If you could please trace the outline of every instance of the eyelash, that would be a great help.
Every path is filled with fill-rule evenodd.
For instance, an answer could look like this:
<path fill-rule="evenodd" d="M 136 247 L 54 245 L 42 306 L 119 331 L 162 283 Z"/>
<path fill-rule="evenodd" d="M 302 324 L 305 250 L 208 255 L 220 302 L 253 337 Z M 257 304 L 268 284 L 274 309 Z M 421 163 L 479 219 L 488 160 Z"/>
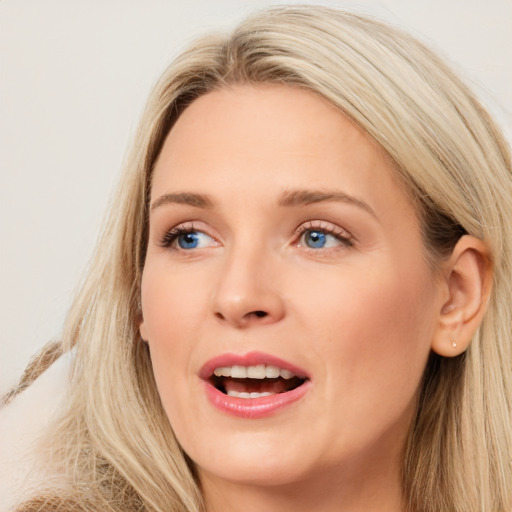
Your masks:
<path fill-rule="evenodd" d="M 167 231 L 164 235 L 160 241 L 159 245 L 164 248 L 170 248 L 172 243 L 176 241 L 176 240 L 180 235 L 184 235 L 195 232 L 200 231 L 194 227 L 193 223 L 189 224 L 185 224 L 179 225 Z"/>
<path fill-rule="evenodd" d="M 295 234 L 296 246 L 305 233 L 314 231 L 322 233 L 326 235 L 331 235 L 339 241 L 346 247 L 354 247 L 354 238 L 347 231 L 321 221 L 309 221 L 298 227 Z M 176 241 L 179 236 L 202 231 L 194 227 L 193 223 L 189 223 L 179 225 L 167 231 L 160 241 L 159 245 L 163 248 L 170 248 L 172 244 Z M 314 251 L 319 251 L 316 249 L 305 247 Z M 185 249 L 173 248 L 176 250 L 181 250 L 186 251 Z"/>
<path fill-rule="evenodd" d="M 355 241 L 352 235 L 345 230 L 334 225 L 328 224 L 322 221 L 309 221 L 297 228 L 297 237 L 299 241 L 306 232 L 319 232 L 324 234 L 333 236 L 335 238 L 345 246 L 349 248 L 354 246 Z M 318 251 L 318 249 L 308 248 L 314 251 Z"/>

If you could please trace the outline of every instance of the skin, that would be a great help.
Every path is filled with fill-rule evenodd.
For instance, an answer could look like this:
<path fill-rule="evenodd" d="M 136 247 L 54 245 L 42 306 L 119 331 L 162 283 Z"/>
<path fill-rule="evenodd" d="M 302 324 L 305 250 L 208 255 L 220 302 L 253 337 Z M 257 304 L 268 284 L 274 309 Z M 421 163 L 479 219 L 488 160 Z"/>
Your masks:
<path fill-rule="evenodd" d="M 371 139 L 329 103 L 310 92 L 279 85 L 238 86 L 209 93 L 190 104 L 169 133 L 155 167 L 152 186 L 149 243 L 142 282 L 142 336 L 149 344 L 157 386 L 165 410 L 181 445 L 195 463 L 209 511 L 255 510 L 402 511 L 399 473 L 403 446 L 413 414 L 420 381 L 434 340 L 452 350 L 443 332 L 461 333 L 461 310 L 447 305 L 450 300 L 453 267 L 467 248 L 461 248 L 440 280 L 427 264 L 417 215 L 405 191 L 394 181 L 392 164 Z M 308 371 L 312 386 L 304 397 L 270 417 L 256 420 L 237 418 L 215 408 L 207 399 L 198 372 L 209 359 L 227 352 L 242 354 L 255 350 L 272 354 Z M 299 190 L 341 193 L 352 198 L 323 200 L 309 204 L 278 205 L 284 194 Z M 199 233 L 199 248 L 183 250 L 176 239 L 167 248 L 161 245 L 166 233 L 179 225 Z M 302 229 L 333 231 L 323 248 L 308 247 L 305 235 L 297 232 Z M 210 206 L 171 201 L 167 194 L 207 194 Z M 439 322 L 442 311 L 454 321 Z"/>

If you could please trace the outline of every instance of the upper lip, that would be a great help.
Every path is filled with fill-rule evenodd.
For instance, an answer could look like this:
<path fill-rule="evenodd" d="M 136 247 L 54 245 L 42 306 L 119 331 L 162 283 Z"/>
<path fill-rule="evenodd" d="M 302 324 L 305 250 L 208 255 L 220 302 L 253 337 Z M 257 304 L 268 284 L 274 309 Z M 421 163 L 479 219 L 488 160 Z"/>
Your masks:
<path fill-rule="evenodd" d="M 199 372 L 199 377 L 204 380 L 208 380 L 212 376 L 215 369 L 219 367 L 227 367 L 236 365 L 241 366 L 270 365 L 275 366 L 281 369 L 288 370 L 301 379 L 309 379 L 310 377 L 307 371 L 291 363 L 273 355 L 255 351 L 244 354 L 225 353 L 208 360 L 202 367 Z"/>

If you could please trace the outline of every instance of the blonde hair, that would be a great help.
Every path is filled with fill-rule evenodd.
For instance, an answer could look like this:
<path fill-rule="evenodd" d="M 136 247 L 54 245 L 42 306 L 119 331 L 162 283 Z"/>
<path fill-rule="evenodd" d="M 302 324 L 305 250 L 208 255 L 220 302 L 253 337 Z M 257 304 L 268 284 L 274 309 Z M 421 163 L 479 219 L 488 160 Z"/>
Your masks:
<path fill-rule="evenodd" d="M 152 168 L 167 134 L 182 111 L 196 98 L 215 89 L 237 84 L 278 83 L 307 89 L 329 100 L 372 137 L 394 161 L 397 174 L 416 203 L 431 264 L 447 255 L 463 232 L 476 236 L 486 242 L 492 255 L 495 281 L 485 317 L 467 352 L 458 358 L 430 357 L 418 403 L 418 413 L 411 427 L 403 465 L 403 491 L 408 510 L 416 512 L 512 511 L 511 375 L 512 189 L 510 152 L 501 134 L 477 99 L 436 55 L 407 34 L 384 23 L 354 14 L 323 7 L 289 6 L 268 9 L 242 22 L 230 36 L 211 36 L 197 41 L 166 70 L 150 97 L 89 272 L 67 318 L 61 350 L 76 349 L 67 411 L 59 420 L 52 438 L 53 461 L 69 479 L 71 492 L 64 501 L 55 496 L 45 503 L 64 510 L 105 510 L 200 511 L 203 505 L 192 465 L 176 441 L 157 394 L 148 351 L 139 334 L 140 308 L 140 285 L 147 239 L 147 210 Z M 23 509 L 36 510 L 44 497 Z"/>

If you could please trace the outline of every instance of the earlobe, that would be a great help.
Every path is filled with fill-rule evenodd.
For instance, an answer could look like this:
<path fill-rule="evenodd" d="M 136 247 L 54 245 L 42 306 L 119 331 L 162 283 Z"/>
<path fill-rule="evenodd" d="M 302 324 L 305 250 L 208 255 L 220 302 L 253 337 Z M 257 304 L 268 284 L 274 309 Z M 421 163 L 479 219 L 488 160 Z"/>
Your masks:
<path fill-rule="evenodd" d="M 144 322 L 143 319 L 140 323 L 139 327 L 139 331 L 142 341 L 144 341 L 146 344 L 148 341 L 148 339 L 146 327 Z"/>
<path fill-rule="evenodd" d="M 147 343 L 148 339 L 146 326 L 144 320 L 142 309 L 141 299 L 139 298 L 137 306 L 138 306 L 137 311 L 137 320 L 139 324 L 139 333 L 141 338 L 143 342 Z"/>
<path fill-rule="evenodd" d="M 465 235 L 457 243 L 449 259 L 443 264 L 441 285 L 444 289 L 444 297 L 439 313 L 437 326 L 432 342 L 432 350 L 438 354 L 447 357 L 451 357 L 459 355 L 467 349 L 475 332 L 483 319 L 490 293 L 492 278 L 492 266 L 488 249 L 484 242 L 473 236 Z"/>

